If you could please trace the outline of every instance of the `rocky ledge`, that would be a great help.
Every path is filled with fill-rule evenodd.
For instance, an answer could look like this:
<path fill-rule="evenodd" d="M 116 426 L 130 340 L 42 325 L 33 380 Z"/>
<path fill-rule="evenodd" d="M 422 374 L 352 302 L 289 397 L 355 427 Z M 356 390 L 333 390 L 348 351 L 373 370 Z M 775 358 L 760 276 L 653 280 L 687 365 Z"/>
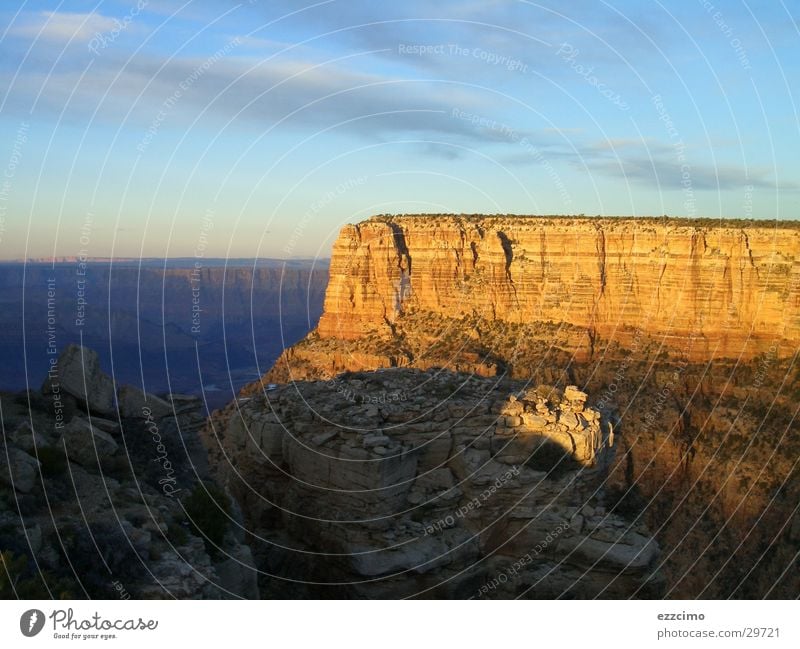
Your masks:
<path fill-rule="evenodd" d="M 261 394 L 243 398 L 214 414 L 204 435 L 218 478 L 243 506 L 256 561 L 265 574 L 261 584 L 263 595 L 330 597 L 650 597 L 658 594 L 663 582 L 653 568 L 660 550 L 644 526 L 607 510 L 603 485 L 614 451 L 613 430 L 601 413 L 586 406 L 587 395 L 571 386 L 563 390 L 545 386 L 533 388 L 520 382 L 435 370 L 393 369 L 343 374 L 334 379 L 272 386 Z"/>

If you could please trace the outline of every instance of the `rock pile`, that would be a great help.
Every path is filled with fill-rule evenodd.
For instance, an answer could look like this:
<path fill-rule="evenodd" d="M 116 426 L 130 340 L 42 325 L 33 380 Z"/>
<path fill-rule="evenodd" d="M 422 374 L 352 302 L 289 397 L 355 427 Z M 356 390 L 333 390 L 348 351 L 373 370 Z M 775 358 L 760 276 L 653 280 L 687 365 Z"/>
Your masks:
<path fill-rule="evenodd" d="M 537 463 L 546 468 L 554 454 L 565 464 L 575 463 L 581 466 L 607 465 L 608 456 L 605 452 L 609 446 L 602 436 L 600 412 L 585 407 L 588 396 L 573 386 L 567 386 L 560 398 L 557 393 L 546 387 L 529 389 L 519 396 L 511 395 L 500 411 L 501 417 L 495 430 L 494 447 L 497 460 L 509 463 Z"/>

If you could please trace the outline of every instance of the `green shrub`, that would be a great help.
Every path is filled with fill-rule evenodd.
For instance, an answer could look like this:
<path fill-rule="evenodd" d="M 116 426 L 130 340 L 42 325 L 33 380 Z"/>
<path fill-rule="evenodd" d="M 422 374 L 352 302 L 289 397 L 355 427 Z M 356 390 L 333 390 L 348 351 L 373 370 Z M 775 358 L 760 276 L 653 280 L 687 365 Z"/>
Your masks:
<path fill-rule="evenodd" d="M 203 539 L 210 554 L 216 555 L 223 541 L 228 528 L 230 509 L 228 498 L 224 491 L 215 485 L 211 484 L 198 484 L 187 498 L 183 500 L 183 505 L 193 533 Z"/>
<path fill-rule="evenodd" d="M 185 545 L 189 539 L 189 534 L 183 526 L 177 523 L 171 523 L 168 528 L 167 533 L 167 539 L 173 546 L 178 547 Z"/>
<path fill-rule="evenodd" d="M 41 573 L 32 570 L 27 555 L 17 555 L 10 551 L 2 551 L 0 555 L 0 599 L 48 599 L 55 597 L 62 599 L 70 599 L 74 597 L 75 584 L 68 579 L 57 577 L 46 571 Z M 49 588 L 45 585 L 45 581 Z"/>

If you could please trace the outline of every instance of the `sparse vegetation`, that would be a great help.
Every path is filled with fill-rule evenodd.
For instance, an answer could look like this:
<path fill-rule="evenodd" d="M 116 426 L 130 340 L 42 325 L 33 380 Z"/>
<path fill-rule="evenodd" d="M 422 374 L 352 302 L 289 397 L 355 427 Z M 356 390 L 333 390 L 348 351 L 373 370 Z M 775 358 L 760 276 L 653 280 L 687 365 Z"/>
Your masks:
<path fill-rule="evenodd" d="M 223 490 L 215 485 L 202 483 L 197 485 L 183 502 L 184 507 L 192 532 L 204 539 L 208 551 L 213 557 L 218 554 L 228 528 L 230 509 L 228 497 Z"/>
<path fill-rule="evenodd" d="M 0 553 L 0 599 L 49 599 L 53 597 L 60 599 L 72 599 L 76 594 L 75 584 L 70 579 L 56 576 L 46 571 L 38 572 L 26 555 L 13 553 L 7 550 Z"/>
<path fill-rule="evenodd" d="M 647 225 L 707 228 L 746 228 L 751 227 L 789 229 L 795 230 L 800 229 L 800 220 L 712 218 L 706 217 L 651 216 L 586 216 L 585 214 L 567 215 L 487 214 L 423 213 L 413 214 L 379 214 L 370 218 L 371 221 L 388 223 L 401 219 L 448 218 L 468 223 L 479 222 L 490 222 L 511 219 L 524 219 L 543 224 L 555 224 L 559 222 L 580 221 L 598 221 L 621 222 L 635 220 L 638 224 Z"/>

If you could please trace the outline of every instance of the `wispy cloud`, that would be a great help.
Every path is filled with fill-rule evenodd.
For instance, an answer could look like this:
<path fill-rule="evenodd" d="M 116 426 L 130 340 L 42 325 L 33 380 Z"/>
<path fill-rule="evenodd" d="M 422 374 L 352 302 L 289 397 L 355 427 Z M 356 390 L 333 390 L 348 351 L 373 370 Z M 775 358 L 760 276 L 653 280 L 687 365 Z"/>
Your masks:
<path fill-rule="evenodd" d="M 54 42 L 87 42 L 98 33 L 109 32 L 119 27 L 119 20 L 96 13 L 67 13 L 47 11 L 43 11 L 28 17 L 24 23 L 15 28 L 12 32 L 15 35 L 27 38 L 37 38 Z"/>
<path fill-rule="evenodd" d="M 778 182 L 768 169 L 727 164 L 714 164 L 707 161 L 708 153 L 696 148 L 682 151 L 683 159 L 679 160 L 674 145 L 668 142 L 651 139 L 639 140 L 628 138 L 613 138 L 601 141 L 586 143 L 574 140 L 571 147 L 546 136 L 544 129 L 541 134 L 526 132 L 526 137 L 541 155 L 531 155 L 529 151 L 511 150 L 498 157 L 506 165 L 537 165 L 543 157 L 554 163 L 558 161 L 567 162 L 574 170 L 593 173 L 658 190 L 729 190 L 747 187 L 793 191 L 800 189 L 800 184 L 793 182 Z M 499 139 L 493 136 L 492 141 L 496 143 Z"/>
<path fill-rule="evenodd" d="M 141 55 L 129 60 L 119 53 L 110 53 L 93 61 L 91 74 L 84 74 L 78 65 L 60 67 L 52 72 L 48 68 L 30 69 L 16 79 L 9 103 L 23 110 L 28 110 L 35 99 L 39 113 L 59 114 L 68 106 L 65 116 L 79 120 L 96 113 L 98 119 L 117 122 L 131 111 L 128 120 L 135 125 L 149 124 L 168 99 L 178 93 L 179 98 L 170 109 L 169 119 L 180 126 L 201 113 L 262 130 L 281 122 L 281 128 L 305 127 L 319 129 L 333 127 L 374 139 L 392 133 L 448 133 L 474 137 L 473 128 L 448 117 L 454 101 L 465 107 L 481 106 L 486 101 L 469 89 L 453 88 L 445 97 L 423 81 L 384 74 L 360 72 L 348 66 L 353 57 L 341 57 L 337 60 L 318 62 L 284 56 L 270 59 L 231 55 L 216 58 L 210 66 L 207 59 L 195 57 L 165 58 L 153 55 Z M 0 72 L 0 84 L 11 82 L 11 71 Z"/>
<path fill-rule="evenodd" d="M 661 154 L 655 154 L 649 157 L 634 157 L 621 156 L 614 159 L 586 159 L 586 165 L 589 169 L 611 177 L 617 177 L 629 182 L 640 184 L 653 188 L 670 189 L 723 190 L 744 188 L 749 185 L 755 188 L 790 190 L 800 189 L 800 185 L 793 182 L 777 182 L 767 170 L 729 165 L 691 164 L 686 167 Z"/>

